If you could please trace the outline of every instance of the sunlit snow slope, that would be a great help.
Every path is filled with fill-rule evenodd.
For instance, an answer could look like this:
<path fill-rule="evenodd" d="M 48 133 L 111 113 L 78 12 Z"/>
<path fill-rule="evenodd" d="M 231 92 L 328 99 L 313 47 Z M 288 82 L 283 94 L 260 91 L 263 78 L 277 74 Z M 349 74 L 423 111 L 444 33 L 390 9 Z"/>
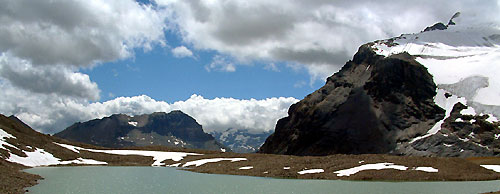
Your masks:
<path fill-rule="evenodd" d="M 416 60 L 426 67 L 433 76 L 433 78 L 438 87 L 438 93 L 435 98 L 435 102 L 441 107 L 446 110 L 446 118 L 450 116 L 450 113 L 455 103 L 460 102 L 468 106 L 468 109 L 462 111 L 461 114 L 476 115 L 489 114 L 488 122 L 495 122 L 500 115 L 500 25 L 491 23 L 478 23 L 469 25 L 457 23 L 456 25 L 450 25 L 444 30 L 435 30 L 411 34 L 404 34 L 398 37 L 385 40 L 375 41 L 372 47 L 377 54 L 388 56 L 399 53 L 406 52 L 416 57 Z M 428 136 L 437 132 L 443 122 L 439 122 L 436 126 L 429 130 Z M 452 97 L 445 97 L 445 93 L 452 94 Z"/>

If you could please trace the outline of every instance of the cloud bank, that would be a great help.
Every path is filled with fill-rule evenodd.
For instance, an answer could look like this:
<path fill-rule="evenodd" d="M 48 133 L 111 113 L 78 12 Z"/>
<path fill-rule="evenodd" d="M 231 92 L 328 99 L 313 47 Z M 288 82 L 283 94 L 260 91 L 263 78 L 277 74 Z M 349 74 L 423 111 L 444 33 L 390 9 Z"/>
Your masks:
<path fill-rule="evenodd" d="M 119 60 L 132 57 L 135 49 L 151 50 L 156 45 L 165 46 L 164 34 L 166 14 L 162 11 L 154 9 L 152 5 L 143 5 L 131 0 L 98 0 L 94 1 L 76 0 L 31 1 L 27 0 L 0 0 L 0 48 L 0 79 L 10 82 L 12 86 L 35 93 L 45 94 L 49 93 L 95 101 L 99 99 L 100 91 L 96 83 L 91 81 L 89 76 L 78 72 L 80 68 L 93 66 L 99 63 Z"/>
<path fill-rule="evenodd" d="M 45 133 L 54 133 L 62 130 L 75 122 L 100 118 L 120 113 L 131 115 L 149 114 L 155 112 L 169 112 L 173 110 L 180 110 L 196 119 L 203 127 L 205 131 L 221 131 L 231 128 L 247 129 L 253 132 L 259 132 L 273 130 L 278 119 L 287 116 L 287 111 L 290 105 L 298 101 L 296 98 L 270 98 L 259 100 L 252 99 L 248 100 L 242 100 L 230 98 L 224 98 L 206 99 L 198 95 L 192 95 L 188 100 L 175 102 L 170 104 L 163 101 L 157 101 L 145 95 L 130 97 L 119 97 L 109 101 L 91 103 L 81 100 L 62 97 L 52 94 L 47 94 L 32 96 L 30 91 L 17 90 L 7 84 L 9 83 L 0 82 L 0 88 L 4 93 L 0 98 L 0 108 L 5 115 L 14 114 L 29 125 L 38 130 Z M 18 96 L 24 96 L 20 100 Z"/>
<path fill-rule="evenodd" d="M 219 0 L 207 1 L 157 0 L 158 4 L 170 11 L 169 21 L 181 35 L 183 40 L 198 49 L 215 50 L 222 54 L 235 58 L 243 64 L 255 60 L 266 60 L 270 62 L 277 62 L 294 63 L 308 70 L 314 80 L 326 78 L 339 69 L 346 61 L 350 59 L 360 45 L 370 41 L 397 36 L 402 33 L 418 32 L 437 22 L 447 22 L 455 12 L 461 11 L 468 20 L 473 22 L 482 21 L 494 21 L 498 22 L 500 9 L 497 1 L 454 1 L 450 0 L 440 1 L 427 0 L 417 1 L 373 1 L 369 0 L 353 1 L 326 1 L 320 0 L 306 1 L 284 0 L 261 0 L 245 1 Z M 214 62 L 210 65 L 219 63 L 219 58 L 214 58 Z M 234 65 L 230 70 L 236 70 Z"/>

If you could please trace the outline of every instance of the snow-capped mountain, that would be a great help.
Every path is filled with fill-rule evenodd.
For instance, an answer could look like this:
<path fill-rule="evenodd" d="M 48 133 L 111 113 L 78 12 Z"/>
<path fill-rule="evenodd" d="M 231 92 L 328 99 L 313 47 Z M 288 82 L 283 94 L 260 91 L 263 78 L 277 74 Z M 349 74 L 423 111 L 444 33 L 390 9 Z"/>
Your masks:
<path fill-rule="evenodd" d="M 406 52 L 415 57 L 418 62 L 425 66 L 432 75 L 438 89 L 437 94 L 434 99 L 437 105 L 446 110 L 446 116 L 435 125 L 423 136 L 415 138 L 412 142 L 416 142 L 440 132 L 444 135 L 455 132 L 459 139 L 466 143 L 470 141 L 474 144 L 492 152 L 499 154 L 498 145 L 491 144 L 499 139 L 498 120 L 500 113 L 500 65 L 500 25 L 492 23 L 479 23 L 466 25 L 453 21 L 460 14 L 456 14 L 444 28 L 429 30 L 414 34 L 404 34 L 398 37 L 381 41 L 375 41 L 372 47 L 376 53 L 385 56 L 389 56 L 399 53 Z M 449 148 L 454 146 L 443 142 L 439 146 Z M 464 152 L 468 149 L 456 148 L 457 152 Z M 485 128 L 492 128 L 485 132 Z M 436 139 L 440 135 L 430 138 Z M 441 24 L 437 22 L 434 26 Z M 446 129 L 441 131 L 442 127 Z"/>
<path fill-rule="evenodd" d="M 264 142 L 266 139 L 272 132 L 251 133 L 247 130 L 237 129 L 232 129 L 232 128 L 222 132 L 217 132 L 215 131 L 210 133 L 215 137 L 216 141 L 217 140 L 229 148 L 234 152 L 241 153 L 249 153 L 256 152 Z"/>
<path fill-rule="evenodd" d="M 288 116 L 278 122 L 275 133 L 267 139 L 261 150 L 266 153 L 279 153 L 303 155 L 322 155 L 336 153 L 387 153 L 409 155 L 440 156 L 488 156 L 500 154 L 500 132 L 498 119 L 500 115 L 500 51 L 500 25 L 492 23 L 461 24 L 459 12 L 446 24 L 438 23 L 419 33 L 406 34 L 393 38 L 371 42 L 361 46 L 352 61 L 347 62 L 343 68 L 328 79 L 326 85 L 291 107 Z"/>

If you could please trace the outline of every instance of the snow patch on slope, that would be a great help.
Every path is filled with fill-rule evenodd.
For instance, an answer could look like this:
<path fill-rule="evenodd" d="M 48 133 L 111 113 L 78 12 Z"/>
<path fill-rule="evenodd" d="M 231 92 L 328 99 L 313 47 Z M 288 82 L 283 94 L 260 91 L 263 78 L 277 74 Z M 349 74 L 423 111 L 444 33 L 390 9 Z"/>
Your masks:
<path fill-rule="evenodd" d="M 438 171 L 439 170 L 432 167 L 417 167 L 414 169 L 412 170 L 421 171 L 428 172 L 437 173 Z"/>
<path fill-rule="evenodd" d="M 212 158 L 208 159 L 203 159 L 187 162 L 181 167 L 187 167 L 195 165 L 197 167 L 203 165 L 207 163 L 210 163 L 224 161 L 229 161 L 233 162 L 242 161 L 248 160 L 245 158 Z"/>
<path fill-rule="evenodd" d="M 128 122 L 128 124 L 133 126 L 136 127 L 137 127 L 138 123 L 138 122 L 137 122 L 132 121 Z"/>
<path fill-rule="evenodd" d="M 408 169 L 409 168 L 401 165 L 394 165 L 394 163 L 377 163 L 375 164 L 367 164 L 356 167 L 351 168 L 343 170 L 335 171 L 334 173 L 338 175 L 336 176 L 349 176 L 357 173 L 364 170 L 373 170 L 392 169 L 401 170 L 403 171 Z"/>
<path fill-rule="evenodd" d="M 492 170 L 496 172 L 499 172 L 500 174 L 500 165 L 480 165 L 483 167 L 487 169 Z"/>
<path fill-rule="evenodd" d="M 322 173 L 325 171 L 322 169 L 309 169 L 307 170 L 303 170 L 296 173 L 303 175 L 304 174 L 311 174 L 318 173 Z"/>
<path fill-rule="evenodd" d="M 418 140 L 423 139 L 435 134 L 441 130 L 441 126 L 444 122 L 444 120 L 448 118 L 450 115 L 454 105 L 459 102 L 465 105 L 467 101 L 466 100 L 466 99 L 462 97 L 458 97 L 454 95 L 450 96 L 451 97 L 446 98 L 445 94 L 449 92 L 442 89 L 438 89 L 437 92 L 436 96 L 434 97 L 434 101 L 437 105 L 445 110 L 445 117 L 441 120 L 436 123 L 425 135 L 417 137 L 411 140 L 410 143 L 412 143 Z"/>
<path fill-rule="evenodd" d="M 41 166 L 55 165 L 60 164 L 60 159 L 55 157 L 50 153 L 49 153 L 42 149 L 36 148 L 35 151 L 31 152 L 23 151 L 27 156 L 28 157 L 22 157 L 11 153 L 9 158 L 6 160 L 8 161 L 21 164 L 23 165 L 32 167 Z"/>
<path fill-rule="evenodd" d="M 376 53 L 385 56 L 406 52 L 416 57 L 417 61 L 426 67 L 437 85 L 438 89 L 435 99 L 436 104 L 446 110 L 446 115 L 444 119 L 448 118 L 454 103 L 460 102 L 469 107 L 460 113 L 472 115 L 481 114 L 487 114 L 491 117 L 486 121 L 493 122 L 497 121 L 500 114 L 500 75 L 500 37 L 500 26 L 496 24 L 487 23 L 466 26 L 458 24 L 448 26 L 447 30 L 437 30 L 424 32 L 413 34 L 405 34 L 398 37 L 385 40 L 375 41 L 372 47 Z M 431 136 L 439 131 L 444 120 L 437 122 L 424 136 L 415 138 L 411 142 Z M 444 97 L 444 93 L 454 94 L 448 98 Z"/>
<path fill-rule="evenodd" d="M 5 148 L 4 145 L 11 146 L 9 147 L 18 148 L 14 146 L 9 143 L 8 144 L 5 140 L 8 138 L 12 138 L 16 139 L 16 137 L 15 137 L 10 134 L 6 132 L 2 129 L 0 127 L 0 146 L 1 148 Z"/>
<path fill-rule="evenodd" d="M 103 153 L 119 155 L 133 155 L 148 156 L 153 157 L 154 162 L 153 162 L 152 166 L 158 166 L 165 165 L 162 161 L 168 160 L 179 161 L 183 159 L 185 157 L 189 155 L 204 155 L 202 154 L 193 153 L 177 152 L 169 152 L 155 151 L 133 150 L 106 150 L 88 149 L 70 145 L 58 143 L 53 142 L 56 144 L 73 151 L 79 153 L 80 150 L 83 150 L 91 152 Z"/>
<path fill-rule="evenodd" d="M 487 105 L 500 105 L 500 76 L 497 76 L 500 71 L 500 39 L 494 37 L 500 36 L 500 26 L 493 24 L 479 24 L 475 26 L 465 26 L 455 25 L 451 26 L 446 30 L 439 30 L 413 34 L 406 34 L 393 39 L 392 43 L 385 41 L 376 41 L 372 47 L 378 54 L 386 56 L 399 53 L 406 52 L 417 57 L 417 61 L 424 65 L 433 76 L 436 84 L 453 84 L 469 77 L 480 75 L 481 76 L 487 78 L 489 84 L 485 87 L 478 90 L 471 101 Z"/>

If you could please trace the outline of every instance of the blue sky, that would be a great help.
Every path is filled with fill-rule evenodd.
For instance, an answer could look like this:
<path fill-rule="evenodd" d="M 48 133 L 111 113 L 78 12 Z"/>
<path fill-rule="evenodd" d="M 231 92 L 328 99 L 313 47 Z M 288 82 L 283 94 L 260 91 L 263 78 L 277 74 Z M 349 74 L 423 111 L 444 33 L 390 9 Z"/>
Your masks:
<path fill-rule="evenodd" d="M 437 22 L 447 22 L 452 15 L 458 11 L 472 21 L 499 20 L 499 1 L 446 1 L 423 0 L 418 2 L 389 0 L 385 1 L 362 0 L 358 1 L 226 0 L 185 1 L 181 0 L 151 0 L 140 3 L 134 0 L 53 0 L 49 1 L 3 0 L 0 9 L 0 89 L 0 114 L 15 115 L 38 131 L 55 134 L 75 122 L 104 117 L 119 113 L 133 115 L 181 110 L 195 118 L 208 131 L 221 131 L 230 128 L 247 129 L 254 132 L 273 130 L 277 120 L 286 116 L 289 106 L 323 85 L 326 78 L 336 72 L 351 58 L 359 46 L 370 41 L 398 36 L 402 33 L 417 32 Z"/>
<path fill-rule="evenodd" d="M 240 99 L 262 99 L 283 96 L 300 99 L 323 85 L 324 80 L 316 80 L 311 83 L 309 74 L 305 71 L 296 70 L 289 68 L 283 63 L 276 63 L 278 71 L 266 69 L 266 63 L 258 62 L 238 66 L 235 72 L 207 71 L 205 65 L 210 64 L 215 52 L 211 51 L 194 51 L 195 57 L 188 57 L 178 58 L 173 56 L 169 49 L 157 47 L 151 51 L 136 50 L 134 58 L 103 64 L 82 71 L 90 76 L 92 80 L 98 84 L 101 91 L 101 101 L 106 101 L 121 96 L 147 95 L 155 99 L 170 102 L 185 100 L 194 94 L 202 95 L 206 98 L 229 97 Z M 171 38 L 168 45 L 182 45 L 178 40 Z M 166 37 L 175 36 L 166 32 Z"/>

